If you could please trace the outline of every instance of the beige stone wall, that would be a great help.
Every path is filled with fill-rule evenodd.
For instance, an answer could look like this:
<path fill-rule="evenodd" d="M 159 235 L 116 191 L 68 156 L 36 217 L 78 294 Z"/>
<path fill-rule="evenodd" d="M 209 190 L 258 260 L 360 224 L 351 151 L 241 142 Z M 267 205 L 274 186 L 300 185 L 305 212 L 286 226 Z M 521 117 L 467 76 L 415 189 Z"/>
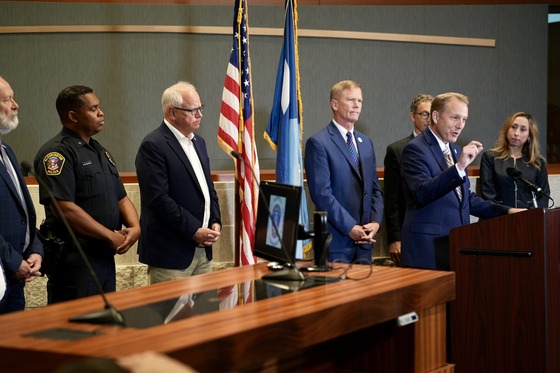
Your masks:
<path fill-rule="evenodd" d="M 214 247 L 214 269 L 217 270 L 233 266 L 234 258 L 234 182 L 217 182 L 215 185 L 219 198 L 222 216 L 222 237 Z M 139 287 L 147 285 L 146 266 L 138 262 L 137 248 L 135 244 L 125 255 L 116 256 L 117 272 L 117 291 L 125 289 Z M 46 278 L 40 278 L 26 286 L 26 297 L 28 309 L 46 305 Z M 384 223 L 380 232 L 376 238 L 377 242 L 373 253 L 373 257 L 388 257 L 385 228 Z M 30 185 L 29 189 L 37 210 L 38 224 L 44 219 L 44 210 L 38 201 L 38 185 Z M 126 184 L 125 187 L 130 198 L 139 211 L 140 207 L 140 196 L 138 184 Z M 552 198 L 560 204 L 560 175 L 550 175 Z M 475 192 L 477 178 L 471 178 L 471 189 Z M 477 218 L 471 216 L 471 222 L 475 222 Z M 309 207 L 313 209 L 313 204 L 309 200 Z"/>
<path fill-rule="evenodd" d="M 234 213 L 233 207 L 234 203 L 233 183 L 218 182 L 215 185 L 220 202 L 222 217 L 222 237 L 214 247 L 214 255 L 213 266 L 214 270 L 224 269 L 233 266 L 234 256 L 233 235 Z M 140 287 L 148 285 L 147 274 L 147 266 L 138 262 L 137 245 L 136 243 L 126 254 L 115 256 L 117 268 L 117 291 L 132 288 Z M 40 278 L 26 285 L 25 291 L 27 308 L 34 308 L 46 305 L 46 278 Z M 30 185 L 29 188 L 37 213 L 37 225 L 39 225 L 45 216 L 43 206 L 39 205 L 38 185 Z M 124 184 L 128 194 L 140 214 L 140 194 L 138 184 Z"/>

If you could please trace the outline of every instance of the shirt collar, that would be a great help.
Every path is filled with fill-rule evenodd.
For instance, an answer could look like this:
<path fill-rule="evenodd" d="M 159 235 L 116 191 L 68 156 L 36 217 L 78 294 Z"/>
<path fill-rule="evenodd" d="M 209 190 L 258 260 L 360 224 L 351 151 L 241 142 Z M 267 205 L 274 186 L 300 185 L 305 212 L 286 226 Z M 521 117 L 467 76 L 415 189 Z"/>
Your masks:
<path fill-rule="evenodd" d="M 430 126 L 428 128 L 432 133 L 436 139 L 443 153 L 448 147 L 450 150 L 450 147 L 448 143 L 447 144 L 442 141 L 433 131 Z"/>
<path fill-rule="evenodd" d="M 348 132 L 352 133 L 353 136 L 353 128 L 352 130 L 348 130 L 341 125 L 339 124 L 333 119 L 332 121 L 335 126 L 339 131 L 344 139 L 346 139 L 346 136 Z"/>
<path fill-rule="evenodd" d="M 194 133 L 191 133 L 187 136 L 184 135 L 172 125 L 165 119 L 164 118 L 164 122 L 170 130 L 179 141 L 181 141 L 181 139 L 188 139 L 192 141 L 194 137 Z"/>

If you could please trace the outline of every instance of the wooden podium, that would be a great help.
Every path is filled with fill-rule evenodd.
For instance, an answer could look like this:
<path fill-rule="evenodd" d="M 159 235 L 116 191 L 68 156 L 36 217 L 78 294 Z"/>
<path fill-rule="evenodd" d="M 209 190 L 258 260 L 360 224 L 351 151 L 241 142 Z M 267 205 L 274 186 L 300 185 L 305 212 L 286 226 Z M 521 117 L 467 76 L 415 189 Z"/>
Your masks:
<path fill-rule="evenodd" d="M 450 317 L 452 321 L 452 362 L 456 363 L 456 372 L 560 372 L 560 315 L 559 300 L 560 289 L 559 276 L 560 210 L 533 209 L 524 212 L 483 221 L 454 229 L 450 233 L 450 269 L 456 272 L 456 299 L 452 304 Z"/>

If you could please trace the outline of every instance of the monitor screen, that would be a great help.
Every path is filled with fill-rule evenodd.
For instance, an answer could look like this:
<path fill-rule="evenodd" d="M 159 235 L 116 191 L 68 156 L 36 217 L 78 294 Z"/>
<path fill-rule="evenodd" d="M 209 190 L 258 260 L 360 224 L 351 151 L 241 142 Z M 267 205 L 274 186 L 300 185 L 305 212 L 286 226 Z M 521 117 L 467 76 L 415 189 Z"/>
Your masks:
<path fill-rule="evenodd" d="M 254 255 L 263 259 L 285 263 L 293 263 L 295 258 L 295 253 L 299 222 L 299 216 L 301 196 L 301 187 L 266 181 L 260 182 L 260 190 L 261 196 L 259 196 L 255 240 Z M 282 242 L 285 250 L 282 248 Z M 274 219 L 274 225 L 272 219 Z"/>

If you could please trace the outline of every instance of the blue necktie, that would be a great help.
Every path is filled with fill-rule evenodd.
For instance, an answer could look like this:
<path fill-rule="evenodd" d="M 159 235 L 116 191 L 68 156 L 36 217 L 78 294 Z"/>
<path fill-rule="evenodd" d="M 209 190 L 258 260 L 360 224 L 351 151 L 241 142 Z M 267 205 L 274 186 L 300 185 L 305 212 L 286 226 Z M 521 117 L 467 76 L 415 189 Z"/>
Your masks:
<path fill-rule="evenodd" d="M 347 139 L 347 144 L 351 155 L 358 169 L 360 169 L 359 155 L 354 145 L 352 134 L 349 130 L 346 135 Z"/>

